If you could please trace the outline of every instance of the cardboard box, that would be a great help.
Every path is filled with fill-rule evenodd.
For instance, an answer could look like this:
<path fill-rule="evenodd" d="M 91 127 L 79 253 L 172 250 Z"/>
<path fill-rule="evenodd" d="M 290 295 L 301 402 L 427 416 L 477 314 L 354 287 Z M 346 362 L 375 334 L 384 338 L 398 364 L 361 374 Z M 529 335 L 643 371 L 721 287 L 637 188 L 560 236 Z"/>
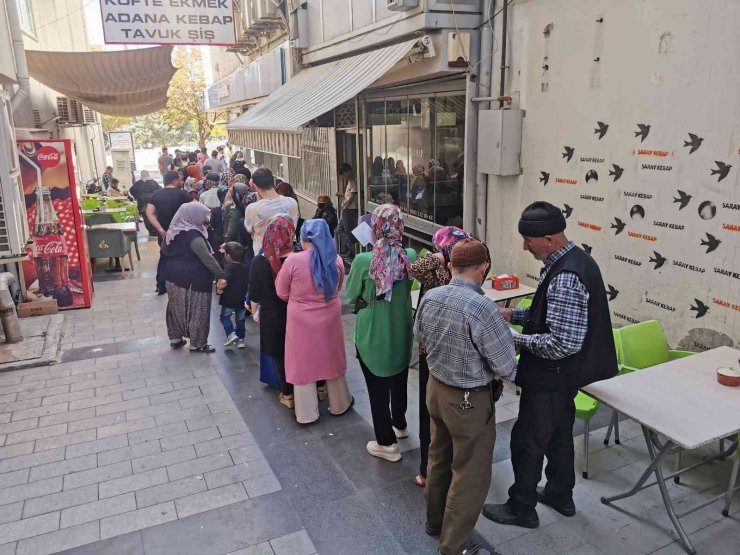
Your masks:
<path fill-rule="evenodd" d="M 507 290 L 517 289 L 519 286 L 519 280 L 517 276 L 505 274 L 504 275 L 493 276 L 493 288 L 500 291 Z"/>
<path fill-rule="evenodd" d="M 36 316 L 58 314 L 58 308 L 56 299 L 47 299 L 49 300 L 44 300 L 20 303 L 17 308 L 19 318 L 22 318 Z"/>

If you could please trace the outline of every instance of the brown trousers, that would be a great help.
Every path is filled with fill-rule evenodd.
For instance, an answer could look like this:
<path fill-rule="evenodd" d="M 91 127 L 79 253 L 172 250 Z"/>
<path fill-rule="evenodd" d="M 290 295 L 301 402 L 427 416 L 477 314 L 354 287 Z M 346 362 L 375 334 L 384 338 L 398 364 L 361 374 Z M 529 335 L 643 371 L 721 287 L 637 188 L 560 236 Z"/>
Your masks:
<path fill-rule="evenodd" d="M 494 444 L 496 435 L 495 408 L 491 391 L 470 392 L 468 400 L 473 407 L 464 410 L 460 407 L 464 391 L 445 385 L 430 374 L 426 400 L 431 420 L 431 440 L 426 490 L 427 508 L 427 521 L 430 528 L 441 529 L 440 542 L 440 553 L 444 555 L 457 555 L 464 549 L 474 528 L 490 487 Z"/>

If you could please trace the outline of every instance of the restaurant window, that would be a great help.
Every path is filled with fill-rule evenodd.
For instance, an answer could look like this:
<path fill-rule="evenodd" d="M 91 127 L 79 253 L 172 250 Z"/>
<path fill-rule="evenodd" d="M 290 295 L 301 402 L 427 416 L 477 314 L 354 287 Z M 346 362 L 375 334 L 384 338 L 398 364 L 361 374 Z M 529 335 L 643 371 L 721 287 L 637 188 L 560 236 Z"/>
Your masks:
<path fill-rule="evenodd" d="M 31 4 L 31 0 L 16 0 L 21 29 L 24 32 L 31 35 L 35 35 L 36 29 Z"/>
<path fill-rule="evenodd" d="M 422 97 L 396 97 L 365 102 L 365 121 L 367 133 L 367 199 L 376 204 L 393 202 L 408 214 L 441 225 L 462 225 L 465 94 L 453 94 Z"/>

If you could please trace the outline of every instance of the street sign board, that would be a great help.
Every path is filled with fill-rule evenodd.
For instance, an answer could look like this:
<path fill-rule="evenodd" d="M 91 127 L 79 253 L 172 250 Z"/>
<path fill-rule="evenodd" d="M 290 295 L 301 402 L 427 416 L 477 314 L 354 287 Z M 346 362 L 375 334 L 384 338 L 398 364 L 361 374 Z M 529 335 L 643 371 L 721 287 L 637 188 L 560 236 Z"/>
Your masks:
<path fill-rule="evenodd" d="M 134 162 L 135 154 L 133 136 L 132 132 L 128 131 L 124 131 L 120 132 L 110 132 L 108 133 L 111 150 L 128 150 L 130 153 L 130 159 Z"/>
<path fill-rule="evenodd" d="M 236 32 L 233 0 L 100 0 L 105 44 L 211 45 L 230 46 L 236 44 Z"/>

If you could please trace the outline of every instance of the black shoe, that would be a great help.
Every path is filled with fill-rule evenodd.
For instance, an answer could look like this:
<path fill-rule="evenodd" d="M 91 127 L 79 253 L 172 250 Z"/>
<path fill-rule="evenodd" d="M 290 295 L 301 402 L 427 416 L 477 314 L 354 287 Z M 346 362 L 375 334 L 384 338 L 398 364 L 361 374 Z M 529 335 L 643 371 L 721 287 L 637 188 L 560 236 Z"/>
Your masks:
<path fill-rule="evenodd" d="M 508 502 L 504 504 L 485 504 L 482 512 L 483 516 L 492 521 L 500 524 L 518 526 L 531 529 L 538 528 L 539 522 L 537 513 L 533 510 L 530 514 L 524 515 L 517 515 L 512 509 Z"/>
<path fill-rule="evenodd" d="M 573 517 L 576 513 L 576 509 L 572 497 L 561 500 L 557 500 L 546 497 L 544 487 L 537 487 L 538 502 L 548 506 L 552 508 L 561 514 L 567 517 Z"/>
<path fill-rule="evenodd" d="M 165 288 L 158 288 L 156 291 L 159 297 L 160 296 L 165 295 L 167 292 Z"/>
<path fill-rule="evenodd" d="M 432 536 L 439 536 L 441 532 L 441 528 L 432 528 L 428 522 L 426 523 L 425 524 L 425 531 L 427 535 Z"/>

